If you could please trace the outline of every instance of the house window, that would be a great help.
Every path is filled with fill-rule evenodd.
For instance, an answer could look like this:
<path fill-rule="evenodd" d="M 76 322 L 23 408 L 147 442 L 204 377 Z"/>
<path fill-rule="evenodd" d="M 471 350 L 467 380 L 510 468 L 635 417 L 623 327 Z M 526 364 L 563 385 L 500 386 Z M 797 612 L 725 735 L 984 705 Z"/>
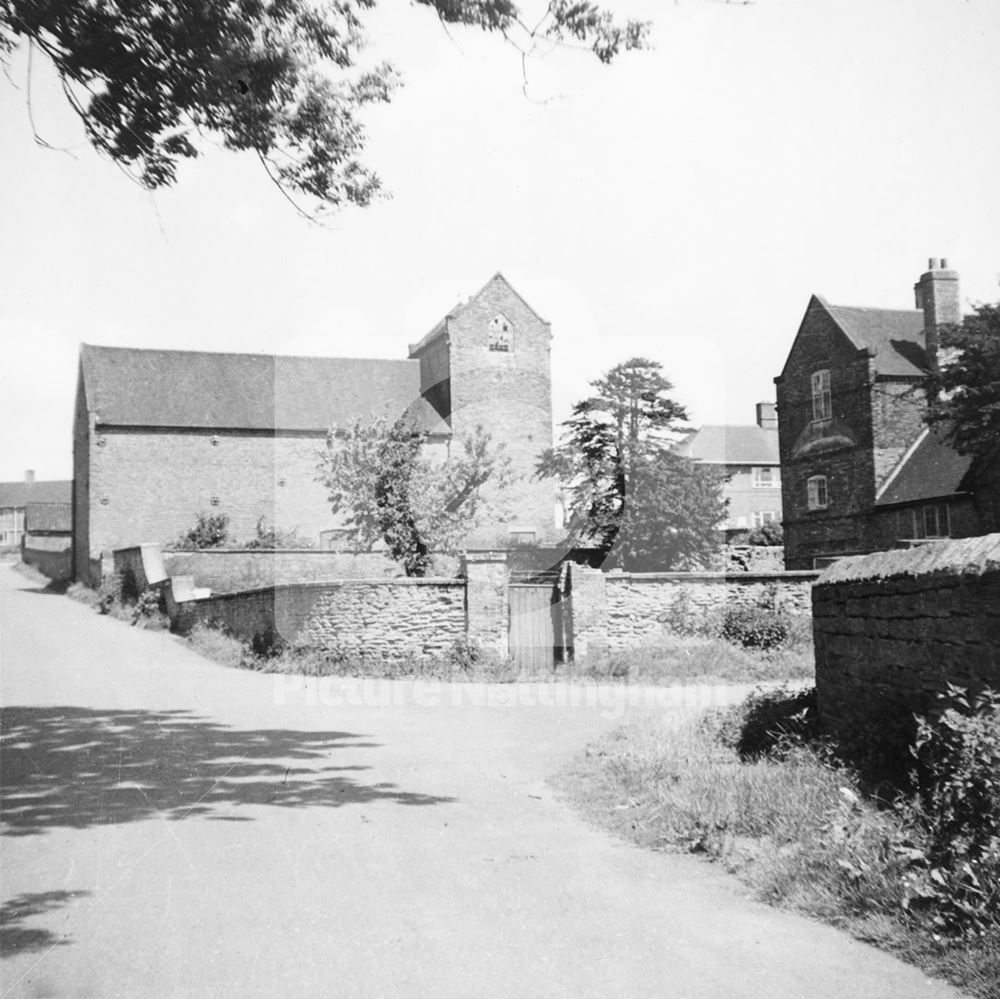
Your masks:
<path fill-rule="evenodd" d="M 765 524 L 777 521 L 777 514 L 773 511 L 756 511 L 752 513 L 753 527 L 761 527 Z"/>
<path fill-rule="evenodd" d="M 828 493 L 827 480 L 826 476 L 818 475 L 808 478 L 807 483 L 808 507 L 811 510 L 819 510 L 828 508 Z"/>
<path fill-rule="evenodd" d="M 941 503 L 926 505 L 913 510 L 913 537 L 920 539 L 945 538 L 950 537 L 950 526 L 948 504 Z"/>
<path fill-rule="evenodd" d="M 830 373 L 828 369 L 823 369 L 812 374 L 811 382 L 812 386 L 812 397 L 813 419 L 815 421 L 830 419 L 832 415 L 830 380 Z"/>
<path fill-rule="evenodd" d="M 772 466 L 756 466 L 752 468 L 752 484 L 754 488 L 776 488 L 780 487 L 780 474 L 778 469 Z"/>
<path fill-rule="evenodd" d="M 490 351 L 503 352 L 509 352 L 511 348 L 513 325 L 505 315 L 498 313 L 489 323 L 488 346 Z"/>

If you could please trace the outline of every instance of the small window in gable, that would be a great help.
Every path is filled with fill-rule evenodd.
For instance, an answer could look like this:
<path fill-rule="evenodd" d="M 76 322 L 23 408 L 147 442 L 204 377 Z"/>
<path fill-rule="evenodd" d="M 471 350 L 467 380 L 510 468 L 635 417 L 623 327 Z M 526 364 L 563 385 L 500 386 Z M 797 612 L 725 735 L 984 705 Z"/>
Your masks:
<path fill-rule="evenodd" d="M 826 476 L 818 475 L 810 477 L 807 481 L 807 490 L 808 508 L 811 510 L 820 510 L 828 508 L 828 489 Z"/>
<path fill-rule="evenodd" d="M 513 325 L 505 315 L 498 313 L 489 323 L 488 345 L 490 351 L 505 352 L 511 352 L 512 343 Z"/>
<path fill-rule="evenodd" d="M 830 372 L 827 368 L 813 373 L 811 378 L 812 394 L 813 420 L 816 421 L 830 419 L 832 415 L 830 380 Z"/>

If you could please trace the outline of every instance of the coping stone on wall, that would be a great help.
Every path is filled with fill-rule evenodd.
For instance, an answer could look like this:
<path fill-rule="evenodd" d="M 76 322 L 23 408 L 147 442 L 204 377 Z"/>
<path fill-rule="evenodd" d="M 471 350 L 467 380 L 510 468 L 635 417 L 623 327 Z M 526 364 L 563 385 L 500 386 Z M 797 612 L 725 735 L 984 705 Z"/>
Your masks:
<path fill-rule="evenodd" d="M 977 576 L 1000 569 L 1000 533 L 977 537 L 929 542 L 916 548 L 894 550 L 845 558 L 824 569 L 817 582 L 818 587 L 840 583 L 871 581 L 882 579 L 923 576 L 935 574 Z"/>

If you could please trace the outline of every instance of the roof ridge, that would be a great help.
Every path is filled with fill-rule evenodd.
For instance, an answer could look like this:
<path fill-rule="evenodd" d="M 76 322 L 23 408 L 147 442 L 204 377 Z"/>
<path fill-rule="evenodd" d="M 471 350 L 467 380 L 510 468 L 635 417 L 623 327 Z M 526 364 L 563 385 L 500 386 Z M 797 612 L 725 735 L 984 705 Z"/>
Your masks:
<path fill-rule="evenodd" d="M 146 354 L 170 354 L 187 356 L 242 358 L 254 358 L 290 360 L 316 361 L 380 363 L 396 363 L 411 364 L 415 359 L 409 358 L 349 357 L 322 355 L 281 354 L 226 351 L 189 350 L 174 348 L 119 347 L 81 343 L 81 348 L 89 351 L 110 351 Z"/>

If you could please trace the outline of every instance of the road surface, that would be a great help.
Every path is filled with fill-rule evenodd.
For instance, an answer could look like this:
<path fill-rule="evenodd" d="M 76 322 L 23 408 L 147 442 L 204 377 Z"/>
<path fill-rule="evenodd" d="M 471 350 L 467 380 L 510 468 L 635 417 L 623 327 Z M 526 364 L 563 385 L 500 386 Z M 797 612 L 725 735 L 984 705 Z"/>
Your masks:
<path fill-rule="evenodd" d="M 691 858 L 645 852 L 589 826 L 551 792 L 544 780 L 625 713 L 664 711 L 682 714 L 711 702 L 711 690 L 654 692 L 623 688 L 361 683 L 258 675 L 209 664 L 168 634 L 139 631 L 33 585 L 8 566 L 0 566 L 0 690 L 3 718 L 3 996 L 46 997 L 487 997 L 879 997 L 954 997 L 955 991 L 828 927 L 754 903 L 720 870 Z"/>

